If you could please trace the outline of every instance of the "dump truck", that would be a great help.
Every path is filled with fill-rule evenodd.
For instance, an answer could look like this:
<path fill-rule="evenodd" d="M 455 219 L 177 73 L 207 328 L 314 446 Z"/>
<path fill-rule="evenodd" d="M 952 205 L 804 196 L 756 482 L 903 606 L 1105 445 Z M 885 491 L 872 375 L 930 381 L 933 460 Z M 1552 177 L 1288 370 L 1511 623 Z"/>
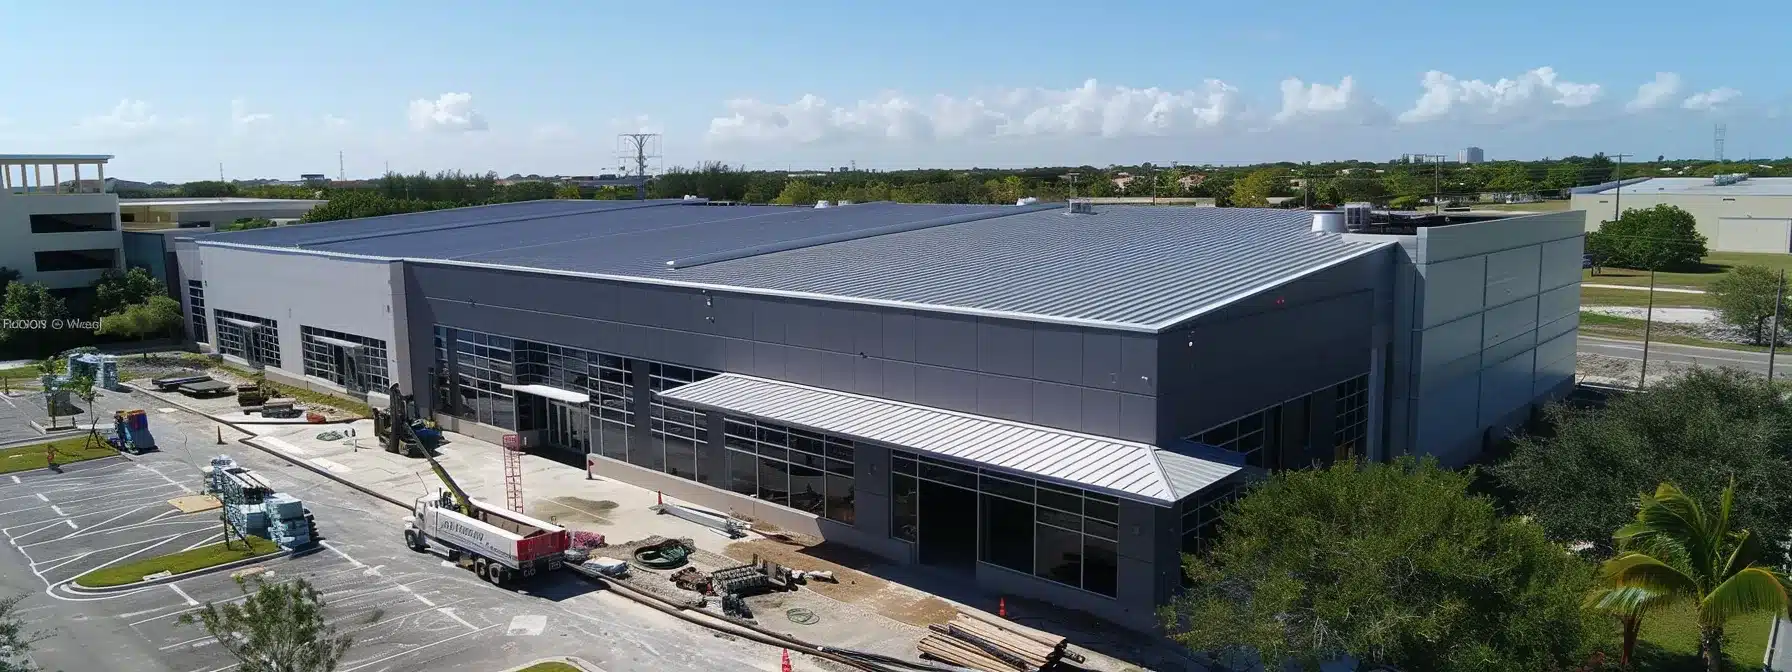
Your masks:
<path fill-rule="evenodd" d="M 417 499 L 404 531 L 404 539 L 410 550 L 427 553 L 432 545 L 440 547 L 451 562 L 470 570 L 494 585 L 504 586 L 518 579 L 528 578 L 562 568 L 565 554 L 571 543 L 571 533 L 562 527 L 470 498 L 426 447 L 423 453 L 432 470 L 447 488 L 434 496 L 424 496 Z"/>

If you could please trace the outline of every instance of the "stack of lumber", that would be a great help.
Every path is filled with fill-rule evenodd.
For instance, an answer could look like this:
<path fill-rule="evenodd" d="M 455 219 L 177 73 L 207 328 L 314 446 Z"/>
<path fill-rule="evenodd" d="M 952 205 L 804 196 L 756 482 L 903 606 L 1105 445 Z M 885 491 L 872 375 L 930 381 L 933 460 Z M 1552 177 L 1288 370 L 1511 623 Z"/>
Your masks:
<path fill-rule="evenodd" d="M 1065 638 L 1022 626 L 985 614 L 960 610 L 949 623 L 929 626 L 930 633 L 917 646 L 924 657 L 982 672 L 1037 672 L 1044 670 L 1060 669 L 1062 661 L 1084 662 L 1084 657 L 1068 651 Z"/>

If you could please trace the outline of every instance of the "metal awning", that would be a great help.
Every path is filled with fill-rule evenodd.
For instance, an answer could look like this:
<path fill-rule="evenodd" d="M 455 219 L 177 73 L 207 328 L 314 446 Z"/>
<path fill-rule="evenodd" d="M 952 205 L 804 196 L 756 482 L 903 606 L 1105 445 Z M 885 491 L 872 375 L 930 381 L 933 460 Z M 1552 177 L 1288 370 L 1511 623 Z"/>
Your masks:
<path fill-rule="evenodd" d="M 576 404 L 583 404 L 589 402 L 590 398 L 588 394 L 566 390 L 545 385 L 533 384 L 518 385 L 504 384 L 502 388 L 507 390 L 544 397 L 549 399 Z"/>
<path fill-rule="evenodd" d="M 334 346 L 342 347 L 346 349 L 357 349 L 364 348 L 365 344 L 330 337 L 313 335 L 311 338 L 319 342 Z"/>
<path fill-rule="evenodd" d="M 666 400 L 874 442 L 963 461 L 1157 505 L 1169 505 L 1240 470 L 1242 466 L 1174 453 L 1144 444 L 784 382 L 735 374 L 725 374 L 659 393 Z"/>
<path fill-rule="evenodd" d="M 254 329 L 263 328 L 263 324 L 256 322 L 234 318 L 224 317 L 218 317 L 219 321 L 244 329 Z"/>

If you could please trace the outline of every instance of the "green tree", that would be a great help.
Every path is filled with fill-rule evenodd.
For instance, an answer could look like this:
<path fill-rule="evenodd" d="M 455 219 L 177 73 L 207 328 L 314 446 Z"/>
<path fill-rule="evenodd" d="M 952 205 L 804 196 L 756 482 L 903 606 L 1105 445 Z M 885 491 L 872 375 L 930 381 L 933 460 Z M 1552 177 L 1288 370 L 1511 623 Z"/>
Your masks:
<path fill-rule="evenodd" d="M 575 184 L 563 184 L 556 188 L 553 197 L 557 199 L 570 199 L 574 200 L 583 198 L 581 188 Z"/>
<path fill-rule="evenodd" d="M 1700 651 L 1709 672 L 1722 672 L 1727 662 L 1722 651 L 1725 627 L 1729 619 L 1753 613 L 1785 614 L 1792 609 L 1792 580 L 1772 566 L 1762 551 L 1760 541 L 1736 521 L 1734 488 L 1723 489 L 1714 508 L 1708 508 L 1670 483 L 1660 483 L 1653 495 L 1643 495 L 1633 522 L 1619 529 L 1613 537 L 1626 551 L 1603 565 L 1604 574 L 1618 588 L 1636 588 L 1659 595 L 1662 600 L 1691 604 L 1697 611 L 1700 630 Z"/>
<path fill-rule="evenodd" d="M 513 183 L 503 187 L 500 200 L 504 202 L 516 202 L 553 199 L 557 197 L 558 187 L 554 183 L 543 181 L 533 180 Z"/>
<path fill-rule="evenodd" d="M 821 199 L 821 193 L 813 184 L 805 180 L 792 180 L 785 185 L 773 202 L 782 205 L 805 205 L 814 203 Z"/>
<path fill-rule="evenodd" d="M 183 316 L 179 302 L 164 295 L 157 295 L 145 302 L 129 306 L 119 312 L 100 318 L 99 334 L 112 337 L 132 339 L 146 339 L 170 335 L 183 326 Z"/>
<path fill-rule="evenodd" d="M 33 363 L 40 377 L 54 376 L 62 374 L 65 370 L 66 364 L 65 360 L 60 356 L 52 355 L 52 356 L 37 360 Z M 57 408 L 51 393 L 51 388 L 48 384 L 43 389 L 46 410 L 52 429 L 57 426 Z M 52 456 L 54 451 L 52 442 Z"/>
<path fill-rule="evenodd" d="M 1610 532 L 1627 521 L 1636 495 L 1668 480 L 1700 492 L 1717 492 L 1733 481 L 1742 505 L 1737 512 L 1739 525 L 1755 530 L 1773 549 L 1788 538 L 1786 520 L 1792 520 L 1792 477 L 1792 405 L 1762 378 L 1736 369 L 1694 369 L 1651 387 L 1649 393 L 1615 396 L 1597 410 L 1554 404 L 1544 411 L 1546 432 L 1517 437 L 1512 456 L 1492 470 L 1499 484 L 1512 493 L 1517 510 L 1534 518 L 1557 542 L 1606 544 Z"/>
<path fill-rule="evenodd" d="M 141 268 L 131 268 L 123 272 L 112 270 L 105 271 L 95 285 L 95 298 L 93 309 L 95 314 L 104 315 L 120 312 L 127 306 L 148 302 L 149 297 L 166 294 L 166 289 L 164 285 Z"/>
<path fill-rule="evenodd" d="M 51 324 L 69 317 L 69 312 L 65 302 L 41 283 L 27 282 L 12 282 L 7 285 L 4 300 L 0 302 L 0 349 L 17 356 L 38 356 L 53 350 L 65 340 L 64 331 L 51 328 Z M 16 325 L 9 328 L 3 324 Z"/>
<path fill-rule="evenodd" d="M 1635 649 L 1640 637 L 1643 620 L 1648 613 L 1666 606 L 1667 602 L 1661 594 L 1634 586 L 1620 587 L 1611 584 L 1611 577 L 1601 575 L 1605 584 L 1589 594 L 1586 603 L 1589 608 L 1597 612 L 1606 614 L 1618 621 L 1620 630 L 1620 645 L 1619 668 L 1627 670 L 1632 667 Z"/>
<path fill-rule="evenodd" d="M 21 279 L 22 275 L 20 271 L 8 267 L 0 266 L 0 296 L 4 296 L 5 288 L 10 284 Z"/>
<path fill-rule="evenodd" d="M 1259 654 L 1275 670 L 1277 661 L 1296 661 L 1310 668 L 1348 655 L 1368 664 L 1432 671 L 1561 669 L 1580 660 L 1599 643 L 1606 624 L 1581 606 L 1594 584 L 1595 566 L 1566 553 L 1531 522 L 1501 517 L 1490 500 L 1469 494 L 1473 474 L 1442 469 L 1432 460 L 1405 459 L 1388 464 L 1342 462 L 1325 469 L 1279 472 L 1252 490 L 1223 515 L 1219 540 L 1209 555 L 1184 559 L 1190 588 L 1160 613 L 1165 628 L 1180 644 L 1249 666 Z"/>
<path fill-rule="evenodd" d="M 1577 162 L 1564 161 L 1553 164 L 1548 168 L 1541 186 L 1546 189 L 1557 190 L 1566 190 L 1580 185 L 1582 178 L 1582 165 Z"/>
<path fill-rule="evenodd" d="M 322 595 L 303 577 L 280 583 L 268 583 L 257 577 L 253 591 L 246 580 L 237 580 L 247 599 L 217 604 L 210 602 L 178 619 L 180 624 L 200 626 L 226 651 L 239 662 L 237 669 L 243 672 L 332 672 L 353 643 L 352 635 L 338 633 L 325 617 Z M 382 615 L 376 610 L 367 621 L 377 621 Z"/>
<path fill-rule="evenodd" d="M 25 599 L 26 595 L 18 595 L 0 599 L 0 672 L 36 672 L 38 668 L 28 663 L 24 658 L 35 644 L 49 637 L 50 633 L 27 631 L 24 621 L 17 612 L 18 605 Z"/>
<path fill-rule="evenodd" d="M 237 187 L 232 183 L 217 181 L 196 181 L 183 184 L 177 188 L 178 196 L 194 198 L 216 198 L 237 196 Z"/>
<path fill-rule="evenodd" d="M 245 217 L 243 218 L 238 218 L 232 222 L 221 225 L 217 227 L 217 231 L 223 232 L 243 230 L 249 230 L 274 227 L 275 223 L 270 219 L 258 217 Z"/>
<path fill-rule="evenodd" d="M 90 375 L 80 375 L 69 380 L 66 387 L 72 395 L 83 402 L 89 419 L 88 446 L 92 445 L 97 441 L 104 442 L 99 439 L 98 431 L 94 424 L 96 411 L 95 404 L 98 394 L 96 382 Z"/>
<path fill-rule="evenodd" d="M 1748 333 L 1753 343 L 1763 345 L 1779 339 L 1778 324 L 1769 329 L 1775 315 L 1792 316 L 1786 309 L 1786 286 L 1780 273 L 1761 266 L 1741 265 L 1713 283 L 1710 290 L 1714 305 L 1723 321 Z"/>
<path fill-rule="evenodd" d="M 1285 186 L 1286 174 L 1278 169 L 1263 169 L 1250 172 L 1231 186 L 1230 200 L 1233 207 L 1267 207 L 1268 203 L 1267 199 L 1275 194 L 1279 186 Z"/>
<path fill-rule="evenodd" d="M 1682 271 L 1696 268 L 1707 253 L 1706 238 L 1698 232 L 1696 218 L 1690 213 L 1672 205 L 1663 204 L 1644 209 L 1625 210 L 1617 221 L 1604 223 L 1599 230 L 1588 234 L 1587 246 L 1602 255 L 1601 264 L 1633 269 L 1671 271 Z"/>
<path fill-rule="evenodd" d="M 1535 190 L 1537 185 L 1532 181 L 1523 163 L 1517 162 L 1500 162 L 1492 169 L 1492 173 L 1486 181 L 1484 187 L 1487 191 L 1507 193 L 1523 193 Z"/>

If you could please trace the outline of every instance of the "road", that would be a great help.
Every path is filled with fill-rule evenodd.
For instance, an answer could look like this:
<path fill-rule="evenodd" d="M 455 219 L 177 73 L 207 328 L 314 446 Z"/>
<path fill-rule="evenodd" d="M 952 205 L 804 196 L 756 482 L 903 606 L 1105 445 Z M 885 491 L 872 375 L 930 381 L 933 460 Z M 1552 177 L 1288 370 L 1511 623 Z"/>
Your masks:
<path fill-rule="evenodd" d="M 60 474 L 42 470 L 0 477 L 0 594 L 27 594 L 18 611 L 23 619 L 53 635 L 33 648 L 32 659 L 45 669 L 222 672 L 235 665 L 202 631 L 176 621 L 202 603 L 235 599 L 242 595 L 229 573 L 212 574 L 97 599 L 69 594 L 57 587 L 90 569 L 214 541 L 220 529 L 215 513 L 181 514 L 165 501 L 201 487 L 198 467 L 220 451 L 268 477 L 277 487 L 304 500 L 317 518 L 324 546 L 311 554 L 261 563 L 270 581 L 306 578 L 323 593 L 331 622 L 356 638 L 339 672 L 406 670 L 490 672 L 551 655 L 576 655 L 613 672 L 777 669 L 777 651 L 724 638 L 633 603 L 565 573 L 509 590 L 495 588 L 433 554 L 412 553 L 401 544 L 402 510 L 242 444 L 216 445 L 214 423 L 174 408 L 151 410 L 151 423 L 163 451 L 139 457 L 118 457 L 70 465 Z M 135 400 L 153 409 L 153 400 Z"/>
<path fill-rule="evenodd" d="M 1731 367 L 1766 374 L 1769 356 L 1765 353 L 1650 342 L 1648 346 L 1650 364 L 1664 363 L 1711 368 Z M 1619 359 L 1641 360 L 1643 352 L 1643 344 L 1637 341 L 1597 338 L 1583 335 L 1578 338 L 1578 352 L 1585 354 L 1596 354 Z M 1775 358 L 1774 367 L 1776 377 L 1792 374 L 1792 352 Z"/>

